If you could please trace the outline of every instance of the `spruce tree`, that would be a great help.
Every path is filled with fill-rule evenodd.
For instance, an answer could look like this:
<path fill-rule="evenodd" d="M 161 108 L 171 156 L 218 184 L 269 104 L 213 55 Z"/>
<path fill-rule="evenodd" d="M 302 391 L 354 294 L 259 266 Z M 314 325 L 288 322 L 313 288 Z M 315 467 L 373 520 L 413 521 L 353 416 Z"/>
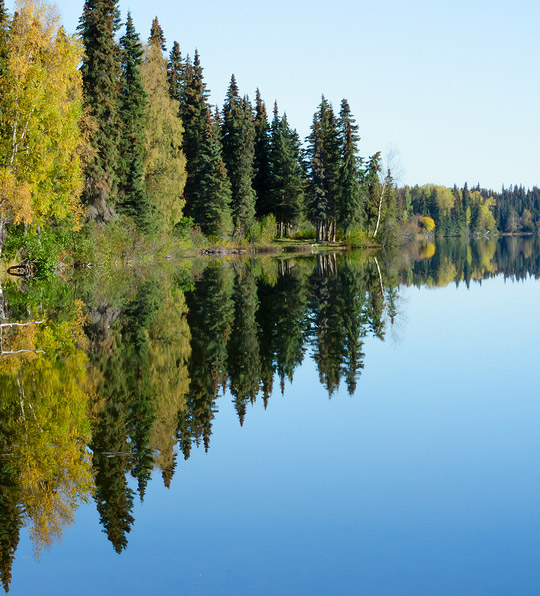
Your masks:
<path fill-rule="evenodd" d="M 83 197 L 89 208 L 88 216 L 95 219 L 108 220 L 114 218 L 114 201 L 117 185 L 117 177 L 118 151 L 120 135 L 119 96 L 120 52 L 114 37 L 119 25 L 119 13 L 116 0 L 86 0 L 79 27 L 85 51 L 81 69 L 83 84 L 84 101 L 94 121 L 90 142 L 94 150 L 94 156 L 87 165 L 85 175 L 86 180 Z"/>
<path fill-rule="evenodd" d="M 187 178 L 184 193 L 186 204 L 186 212 L 193 216 L 192 209 L 194 202 L 200 202 L 204 200 L 200 188 L 201 149 L 205 140 L 205 133 L 207 125 L 207 116 L 210 110 L 208 103 L 208 94 L 203 77 L 203 72 L 198 51 L 195 51 L 193 63 L 187 59 L 183 75 L 183 88 L 180 103 L 179 113 L 184 126 L 183 146 L 187 164 Z"/>
<path fill-rule="evenodd" d="M 222 150 L 218 135 L 218 128 L 211 116 L 210 112 L 207 112 L 205 133 L 201 143 L 200 150 L 199 164 L 197 173 L 198 179 L 198 192 L 194 196 L 191 211 L 192 216 L 205 234 L 226 239 L 232 232 L 232 217 L 230 205 L 231 201 L 231 187 L 222 157 Z"/>
<path fill-rule="evenodd" d="M 126 32 L 119 42 L 122 49 L 122 69 L 120 99 L 120 112 L 122 123 L 122 137 L 120 145 L 119 191 L 121 204 L 123 211 L 134 219 L 143 230 L 151 227 L 152 213 L 151 207 L 143 187 L 144 166 L 145 120 L 145 114 L 147 106 L 147 95 L 143 85 L 140 68 L 144 51 L 138 35 L 135 31 L 131 14 L 127 13 Z"/>
<path fill-rule="evenodd" d="M 274 110 L 274 116 L 271 127 L 270 178 L 270 189 L 272 200 L 272 211 L 275 215 L 278 222 L 280 236 L 286 236 L 290 226 L 296 224 L 302 212 L 304 186 L 300 161 L 300 143 L 297 133 L 289 127 L 286 115 L 280 120 L 276 104 Z"/>
<path fill-rule="evenodd" d="M 370 157 L 367 165 L 364 184 L 366 196 L 365 211 L 365 222 L 368 235 L 373 236 L 377 227 L 377 222 L 380 220 L 379 215 L 379 211 L 384 195 L 384 186 L 380 179 L 381 171 L 381 153 L 379 152 Z"/>
<path fill-rule="evenodd" d="M 256 213 L 259 218 L 272 212 L 271 204 L 270 189 L 270 131 L 265 104 L 261 97 L 259 89 L 256 90 L 255 113 L 254 177 L 253 186 L 256 196 Z"/>
<path fill-rule="evenodd" d="M 0 0 L 0 78 L 4 73 L 6 68 L 6 64 L 8 53 L 8 24 L 7 13 L 4 4 L 4 0 Z"/>
<path fill-rule="evenodd" d="M 341 165 L 339 175 L 338 216 L 338 222 L 341 228 L 346 232 L 361 223 L 362 189 L 360 181 L 362 160 L 358 155 L 357 144 L 359 140 L 358 128 L 352 115 L 347 100 L 342 99 L 339 121 L 339 127 L 341 159 Z"/>
<path fill-rule="evenodd" d="M 309 215 L 310 219 L 317 229 L 317 241 L 331 241 L 335 240 L 339 186 L 339 174 L 340 166 L 339 143 L 337 124 L 331 104 L 323 97 L 318 110 L 314 115 L 311 133 L 308 137 L 309 176 L 310 180 Z"/>
<path fill-rule="evenodd" d="M 166 50 L 166 42 L 165 38 L 164 33 L 159 23 L 157 15 L 152 22 L 150 36 L 148 42 L 151 44 L 159 44 L 160 48 L 164 53 Z"/>
<path fill-rule="evenodd" d="M 235 234 L 239 237 L 244 237 L 249 234 L 255 220 L 255 194 L 252 187 L 255 131 L 251 105 L 247 97 L 241 99 L 234 75 L 232 76 L 223 111 L 222 136 L 224 160 L 232 187 L 232 205 Z"/>
<path fill-rule="evenodd" d="M 247 409 L 247 402 L 254 403 L 259 391 L 261 367 L 257 321 L 256 316 L 259 305 L 257 293 L 257 283 L 252 267 L 247 267 L 238 273 L 235 284 L 234 298 L 235 308 L 234 323 L 228 344 L 228 367 L 230 383 L 230 391 L 233 397 L 236 411 L 241 425 L 243 425 Z"/>
<path fill-rule="evenodd" d="M 169 90 L 171 99 L 180 102 L 182 91 L 182 84 L 184 65 L 180 49 L 178 42 L 175 41 L 169 56 L 168 68 L 167 73 L 168 71 Z"/>

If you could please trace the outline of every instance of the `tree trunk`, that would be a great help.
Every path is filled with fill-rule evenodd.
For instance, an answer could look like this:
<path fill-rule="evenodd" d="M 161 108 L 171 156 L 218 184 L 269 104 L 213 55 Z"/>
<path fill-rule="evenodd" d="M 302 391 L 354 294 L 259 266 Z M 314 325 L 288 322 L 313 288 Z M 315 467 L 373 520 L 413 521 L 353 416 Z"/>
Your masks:
<path fill-rule="evenodd" d="M 382 189 L 379 201 L 378 210 L 378 215 L 376 227 L 373 236 L 373 238 L 375 238 L 377 234 L 379 227 L 381 218 L 382 208 L 383 199 L 386 187 L 386 178 L 385 180 Z"/>
<path fill-rule="evenodd" d="M 6 234 L 6 230 L 5 228 L 6 224 L 5 220 L 1 215 L 0 218 L 0 255 L 1 257 L 3 245 L 5 241 Z"/>

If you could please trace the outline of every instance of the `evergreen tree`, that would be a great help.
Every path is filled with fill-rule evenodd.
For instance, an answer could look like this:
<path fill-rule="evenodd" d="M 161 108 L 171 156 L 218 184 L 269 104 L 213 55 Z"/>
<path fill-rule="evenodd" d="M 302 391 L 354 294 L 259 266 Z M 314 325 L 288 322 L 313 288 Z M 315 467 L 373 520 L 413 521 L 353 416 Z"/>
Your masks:
<path fill-rule="evenodd" d="M 146 115 L 147 122 L 144 166 L 145 170 L 144 184 L 146 192 L 154 208 L 153 228 L 157 230 L 161 229 L 170 232 L 182 217 L 183 202 L 182 195 L 186 178 L 186 166 L 184 154 L 182 150 L 183 136 L 183 127 L 178 115 L 178 104 L 170 98 L 167 74 L 167 62 L 162 54 L 163 36 L 158 23 L 154 23 L 149 43 L 141 69 L 142 78 L 149 99 Z"/>
<path fill-rule="evenodd" d="M 247 402 L 255 402 L 259 389 L 261 368 L 256 315 L 259 305 L 257 295 L 257 285 L 255 276 L 251 267 L 242 267 L 236 278 L 234 295 L 235 307 L 234 324 L 228 346 L 228 366 L 230 381 L 230 390 L 233 397 L 240 424 L 243 425 L 247 409 Z"/>
<path fill-rule="evenodd" d="M 265 104 L 261 97 L 259 89 L 256 90 L 255 113 L 254 172 L 253 188 L 256 195 L 256 213 L 259 218 L 272 212 L 270 192 L 270 131 Z"/>
<path fill-rule="evenodd" d="M 201 152 L 205 139 L 205 133 L 207 126 L 207 116 L 210 110 L 208 103 L 208 94 L 203 77 L 203 70 L 201 66 L 199 54 L 196 50 L 193 63 L 187 59 L 183 75 L 183 88 L 181 97 L 179 113 L 184 126 L 183 147 L 187 162 L 187 178 L 184 193 L 186 204 L 186 211 L 189 215 L 193 215 L 192 208 L 194 201 L 200 203 L 206 199 L 201 194 L 200 184 Z"/>
<path fill-rule="evenodd" d="M 336 119 L 331 104 L 323 97 L 318 110 L 314 115 L 311 133 L 308 137 L 308 146 L 310 193 L 308 211 L 310 219 L 317 230 L 317 241 L 335 241 L 339 184 L 340 159 L 339 148 L 339 139 Z"/>
<path fill-rule="evenodd" d="M 119 94 L 120 56 L 119 48 L 114 37 L 119 25 L 119 13 L 116 0 L 86 0 L 79 27 L 85 50 L 84 58 L 81 68 L 83 83 L 84 101 L 94 121 L 90 142 L 94 150 L 94 158 L 87 164 L 85 175 L 86 179 L 83 197 L 89 208 L 88 216 L 95 219 L 108 220 L 114 217 L 114 201 L 117 185 L 117 177 L 118 151 L 120 135 Z"/>
<path fill-rule="evenodd" d="M 367 230 L 369 235 L 372 236 L 376 228 L 379 211 L 379 205 L 381 201 L 381 196 L 383 196 L 383 186 L 380 179 L 381 167 L 381 153 L 378 152 L 370 157 L 367 165 L 364 184 L 366 194 L 365 213 L 364 217 Z"/>
<path fill-rule="evenodd" d="M 150 36 L 148 41 L 150 45 L 155 45 L 159 44 L 159 46 L 164 53 L 166 50 L 166 42 L 165 38 L 164 33 L 159 23 L 157 15 L 152 22 Z"/>
<path fill-rule="evenodd" d="M 143 187 L 144 166 L 145 120 L 145 114 L 147 106 L 147 96 L 143 85 L 140 68 L 144 51 L 133 25 L 131 14 L 127 13 L 126 32 L 119 42 L 122 49 L 122 69 L 120 99 L 120 112 L 123 128 L 120 146 L 121 154 L 119 173 L 119 188 L 122 207 L 125 213 L 131 216 L 143 230 L 151 228 L 152 224 L 152 212 L 151 207 Z"/>
<path fill-rule="evenodd" d="M 304 187 L 302 167 L 300 160 L 300 143 L 297 133 L 289 127 L 286 116 L 279 120 L 276 104 L 274 111 L 274 116 L 271 128 L 270 177 L 270 188 L 272 200 L 272 211 L 275 215 L 278 223 L 280 236 L 286 236 L 290 226 L 297 222 L 302 212 Z"/>
<path fill-rule="evenodd" d="M 188 321 L 192 334 L 192 356 L 189 367 L 191 381 L 188 396 L 188 410 L 181 418 L 177 433 L 185 456 L 189 454 L 191 442 L 203 438 L 205 448 L 208 449 L 213 418 L 216 410 L 215 403 L 220 386 L 225 387 L 227 376 L 227 345 L 231 332 L 234 316 L 234 304 L 232 296 L 234 285 L 234 273 L 231 267 L 213 264 L 206 268 L 200 280 L 196 282 L 194 289 L 186 295 L 188 310 Z"/>
<path fill-rule="evenodd" d="M 2 77 L 6 71 L 8 54 L 8 17 L 7 12 L 5 9 L 4 0 L 0 0 L 0 77 Z"/>
<path fill-rule="evenodd" d="M 180 49 L 178 42 L 175 41 L 169 56 L 168 69 L 168 73 L 169 91 L 171 99 L 180 102 L 182 91 L 182 85 L 184 65 Z"/>
<path fill-rule="evenodd" d="M 198 169 L 197 173 L 198 179 L 197 183 L 198 191 L 193 198 L 191 214 L 204 233 L 211 236 L 216 236 L 226 239 L 232 232 L 232 217 L 230 205 L 231 201 L 231 187 L 222 157 L 222 148 L 218 137 L 219 131 L 217 124 L 212 120 L 211 114 L 207 112 L 205 133 L 201 143 Z"/>
<path fill-rule="evenodd" d="M 235 234 L 240 237 L 244 237 L 250 232 L 255 220 L 255 194 L 252 187 L 255 131 L 252 114 L 251 104 L 247 98 L 241 99 L 234 75 L 232 76 L 223 111 L 222 135 L 223 149 L 223 157 L 231 183 L 233 220 L 235 229 Z"/>
<path fill-rule="evenodd" d="M 10 458 L 3 458 L 0 462 L 0 580 L 5 591 L 9 592 L 12 575 L 12 567 L 20 537 L 20 531 L 23 525 L 23 508 L 21 504 L 20 489 L 18 485 L 17 471 Z M 13 436 L 2 428 L 0 432 L 0 446 L 2 453 L 9 453 L 13 443 Z"/>
<path fill-rule="evenodd" d="M 352 228 L 361 224 L 362 196 L 362 188 L 360 183 L 362 159 L 358 157 L 357 144 L 359 140 L 358 128 L 352 115 L 347 100 L 343 98 L 341 105 L 339 124 L 341 158 L 340 162 L 338 208 L 338 222 L 341 228 L 346 232 Z"/>

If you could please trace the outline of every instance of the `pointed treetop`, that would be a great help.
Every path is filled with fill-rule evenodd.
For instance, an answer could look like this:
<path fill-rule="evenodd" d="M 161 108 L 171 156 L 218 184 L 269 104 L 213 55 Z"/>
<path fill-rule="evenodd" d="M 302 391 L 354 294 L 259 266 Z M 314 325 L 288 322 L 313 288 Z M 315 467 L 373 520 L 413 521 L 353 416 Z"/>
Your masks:
<path fill-rule="evenodd" d="M 234 74 L 232 74 L 230 83 L 227 95 L 229 97 L 238 97 L 239 95 L 239 89 L 237 84 L 236 79 Z"/>
<path fill-rule="evenodd" d="M 158 44 L 161 48 L 162 51 L 166 51 L 166 44 L 164 34 L 162 29 L 159 23 L 157 16 L 153 19 L 152 23 L 150 36 L 148 41 L 151 46 Z"/>

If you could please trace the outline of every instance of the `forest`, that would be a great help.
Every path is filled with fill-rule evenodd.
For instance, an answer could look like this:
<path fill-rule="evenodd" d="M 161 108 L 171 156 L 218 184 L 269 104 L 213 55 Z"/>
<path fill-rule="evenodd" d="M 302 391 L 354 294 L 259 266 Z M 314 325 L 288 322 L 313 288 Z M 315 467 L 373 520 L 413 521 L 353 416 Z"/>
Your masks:
<path fill-rule="evenodd" d="M 106 240 L 114 246 L 120 229 L 154 247 L 168 238 L 185 247 L 269 244 L 278 237 L 365 246 L 393 245 L 417 234 L 453 236 L 493 233 L 532 233 L 540 221 L 539 188 L 512 187 L 497 193 L 480 188 L 449 188 L 433 185 L 398 188 L 390 169 L 383 166 L 381 151 L 364 158 L 359 153 L 359 129 L 346 98 L 336 111 L 324 95 L 314 113 L 310 135 L 303 141 L 275 100 L 271 112 L 257 89 L 252 102 L 232 74 L 223 106 L 211 105 L 199 53 L 183 55 L 177 40 L 168 46 L 157 17 L 151 23 L 146 44 L 134 27 L 131 13 L 122 21 L 116 0 L 86 0 L 77 33 L 66 33 L 53 6 L 43 0 L 17 0 L 15 13 L 9 14 L 0 0 L 0 248 L 6 257 L 50 267 L 59 261 L 85 262 L 97 259 L 89 248 Z"/>

